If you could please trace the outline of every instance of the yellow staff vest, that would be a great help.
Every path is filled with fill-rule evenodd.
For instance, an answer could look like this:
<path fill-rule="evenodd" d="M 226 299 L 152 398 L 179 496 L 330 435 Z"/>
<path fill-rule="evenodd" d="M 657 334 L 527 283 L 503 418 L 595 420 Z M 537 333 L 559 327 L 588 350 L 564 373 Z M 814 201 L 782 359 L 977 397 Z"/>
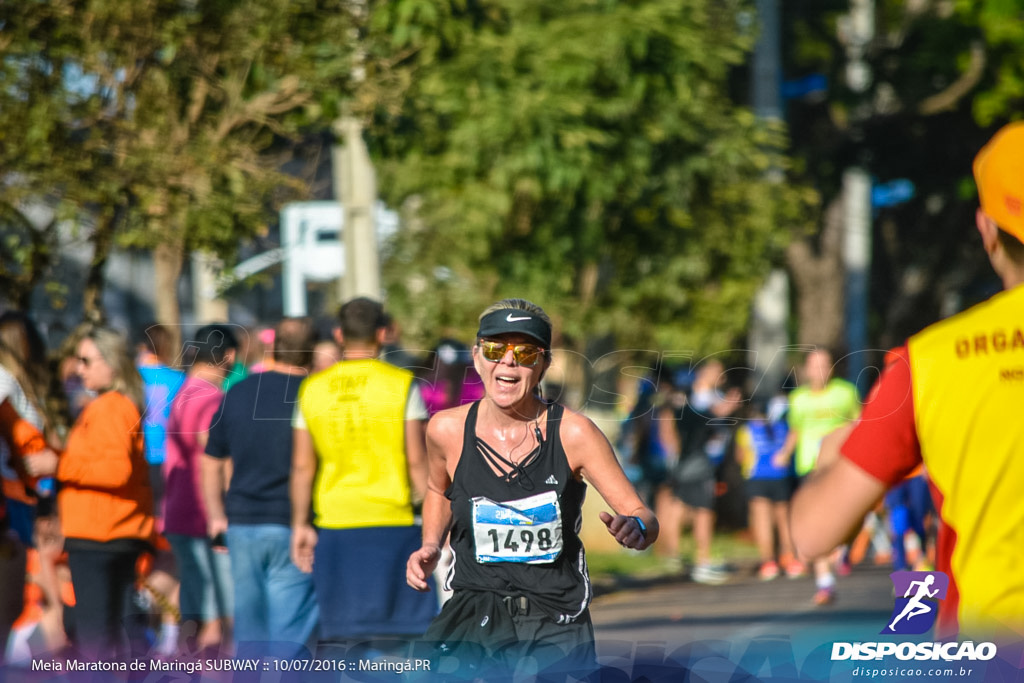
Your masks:
<path fill-rule="evenodd" d="M 335 529 L 411 525 L 413 521 L 405 444 L 405 411 L 413 376 L 411 372 L 380 361 L 369 359 L 343 361 L 306 379 L 300 387 L 299 406 L 317 452 L 318 466 L 313 493 L 315 523 L 318 527 Z"/>
<path fill-rule="evenodd" d="M 961 630 L 983 632 L 992 627 L 1011 628 L 1024 634 L 1024 467 L 1024 286 L 1018 286 L 958 315 L 930 327 L 911 338 L 908 344 L 916 428 L 928 476 L 942 495 L 941 518 L 957 535 L 948 561 L 960 597 L 957 615 Z"/>

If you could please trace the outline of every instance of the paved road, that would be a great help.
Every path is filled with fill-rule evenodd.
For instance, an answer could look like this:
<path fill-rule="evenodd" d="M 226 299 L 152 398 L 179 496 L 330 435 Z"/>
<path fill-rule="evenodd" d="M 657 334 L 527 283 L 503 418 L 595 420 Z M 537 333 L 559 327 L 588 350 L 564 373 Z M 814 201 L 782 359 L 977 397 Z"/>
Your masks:
<path fill-rule="evenodd" d="M 597 597 L 591 607 L 601 661 L 623 670 L 630 680 L 638 680 L 639 662 L 656 663 L 654 673 L 644 670 L 651 680 L 672 679 L 681 669 L 680 661 L 706 681 L 732 681 L 739 670 L 774 678 L 831 670 L 829 656 L 833 641 L 876 640 L 893 607 L 892 587 L 888 576 L 890 568 L 858 565 L 850 576 L 839 578 L 836 603 L 820 608 L 810 602 L 815 588 L 811 578 L 759 581 L 750 569 L 738 572 L 728 584 L 707 587 L 684 579 L 637 581 Z"/>

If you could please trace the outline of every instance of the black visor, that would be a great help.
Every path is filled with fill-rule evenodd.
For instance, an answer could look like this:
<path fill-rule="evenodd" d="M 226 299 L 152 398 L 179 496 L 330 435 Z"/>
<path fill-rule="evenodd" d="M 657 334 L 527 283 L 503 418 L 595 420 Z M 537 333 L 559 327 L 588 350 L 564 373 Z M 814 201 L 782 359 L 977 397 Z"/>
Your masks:
<path fill-rule="evenodd" d="M 529 312 L 517 309 L 501 309 L 486 315 L 480 322 L 477 338 L 484 338 L 515 333 L 529 336 L 545 349 L 550 349 L 551 341 L 551 326 L 541 318 Z"/>

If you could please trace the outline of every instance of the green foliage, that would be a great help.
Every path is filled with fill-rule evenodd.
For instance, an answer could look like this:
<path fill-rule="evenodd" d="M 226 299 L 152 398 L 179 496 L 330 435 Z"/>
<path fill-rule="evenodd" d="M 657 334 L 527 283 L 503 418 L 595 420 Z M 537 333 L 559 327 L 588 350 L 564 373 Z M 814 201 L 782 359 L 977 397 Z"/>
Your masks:
<path fill-rule="evenodd" d="M 990 62 L 994 62 L 989 86 L 974 99 L 973 113 L 981 125 L 990 125 L 1006 117 L 1007 113 L 1019 111 L 1024 98 L 1024 26 L 1024 5 L 1018 0 L 991 0 L 968 2 L 959 0 L 956 5 L 956 16 L 959 21 L 972 26 L 976 25 L 984 39 Z"/>
<path fill-rule="evenodd" d="M 27 308 L 34 287 L 49 266 L 57 247 L 56 221 L 50 220 L 43 225 L 37 225 L 17 207 L 0 201 L 0 300 L 6 300 L 21 308 Z"/>
<path fill-rule="evenodd" d="M 794 231 L 803 229 L 803 214 L 815 195 L 778 182 L 786 168 L 784 131 L 763 124 L 726 96 L 731 73 L 747 59 L 752 37 L 737 30 L 737 14 L 746 3 L 691 0 L 525 2 L 518 0 L 455 3 L 408 0 L 371 7 L 368 59 L 371 75 L 389 65 L 390 78 L 404 87 L 400 101 L 373 100 L 371 137 L 387 198 L 396 205 L 415 197 L 410 229 L 393 246 L 385 274 L 392 302 L 414 335 L 434 335 L 445 328 L 470 335 L 476 315 L 488 302 L 506 295 L 526 296 L 545 306 L 571 335 L 615 333 L 622 344 L 709 350 L 732 344 L 745 328 L 751 295 Z"/>
<path fill-rule="evenodd" d="M 951 2 L 876 1 L 875 34 L 862 55 L 873 77 L 866 93 L 852 92 L 846 85 L 847 46 L 839 39 L 839 16 L 851 9 L 848 0 L 789 0 L 783 4 L 784 64 L 787 79 L 820 72 L 829 78 L 829 90 L 824 100 L 790 101 L 787 113 L 795 157 L 828 203 L 838 197 L 842 171 L 855 163 L 867 169 L 878 183 L 905 178 L 915 183 L 916 195 L 910 202 L 876 211 L 872 274 L 873 346 L 883 348 L 902 343 L 908 335 L 948 313 L 951 303 L 972 301 L 992 291 L 994 276 L 981 248 L 976 248 L 973 217 L 978 198 L 971 173 L 971 160 L 997 126 L 1019 117 L 1024 98 L 1024 6 L 1019 0 L 955 0 Z"/>
<path fill-rule="evenodd" d="M 208 249 L 230 261 L 245 238 L 264 232 L 281 201 L 305 195 L 307 181 L 279 171 L 283 158 L 273 152 L 306 125 L 326 126 L 323 118 L 337 114 L 338 93 L 347 92 L 352 47 L 344 38 L 354 23 L 345 0 L 261 0 L 180 2 L 176 0 L 28 0 L 0 5 L 0 159 L 5 175 L 0 197 L 11 203 L 30 198 L 70 207 L 91 226 L 94 244 L 105 244 L 110 236 L 127 246 L 177 245 L 181 250 Z"/>

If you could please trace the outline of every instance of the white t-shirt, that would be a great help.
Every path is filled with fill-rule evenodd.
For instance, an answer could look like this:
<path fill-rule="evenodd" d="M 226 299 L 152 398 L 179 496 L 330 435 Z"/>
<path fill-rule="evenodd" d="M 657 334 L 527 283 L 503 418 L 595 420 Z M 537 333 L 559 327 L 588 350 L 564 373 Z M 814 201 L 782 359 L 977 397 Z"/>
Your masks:
<path fill-rule="evenodd" d="M 0 402 L 8 400 L 21 417 L 29 422 L 42 432 L 43 426 L 43 421 L 41 416 L 29 399 L 15 377 L 5 368 L 0 365 Z M 0 438 L 0 475 L 9 480 L 18 480 L 18 475 L 10 464 L 11 452 L 8 443 Z"/>

